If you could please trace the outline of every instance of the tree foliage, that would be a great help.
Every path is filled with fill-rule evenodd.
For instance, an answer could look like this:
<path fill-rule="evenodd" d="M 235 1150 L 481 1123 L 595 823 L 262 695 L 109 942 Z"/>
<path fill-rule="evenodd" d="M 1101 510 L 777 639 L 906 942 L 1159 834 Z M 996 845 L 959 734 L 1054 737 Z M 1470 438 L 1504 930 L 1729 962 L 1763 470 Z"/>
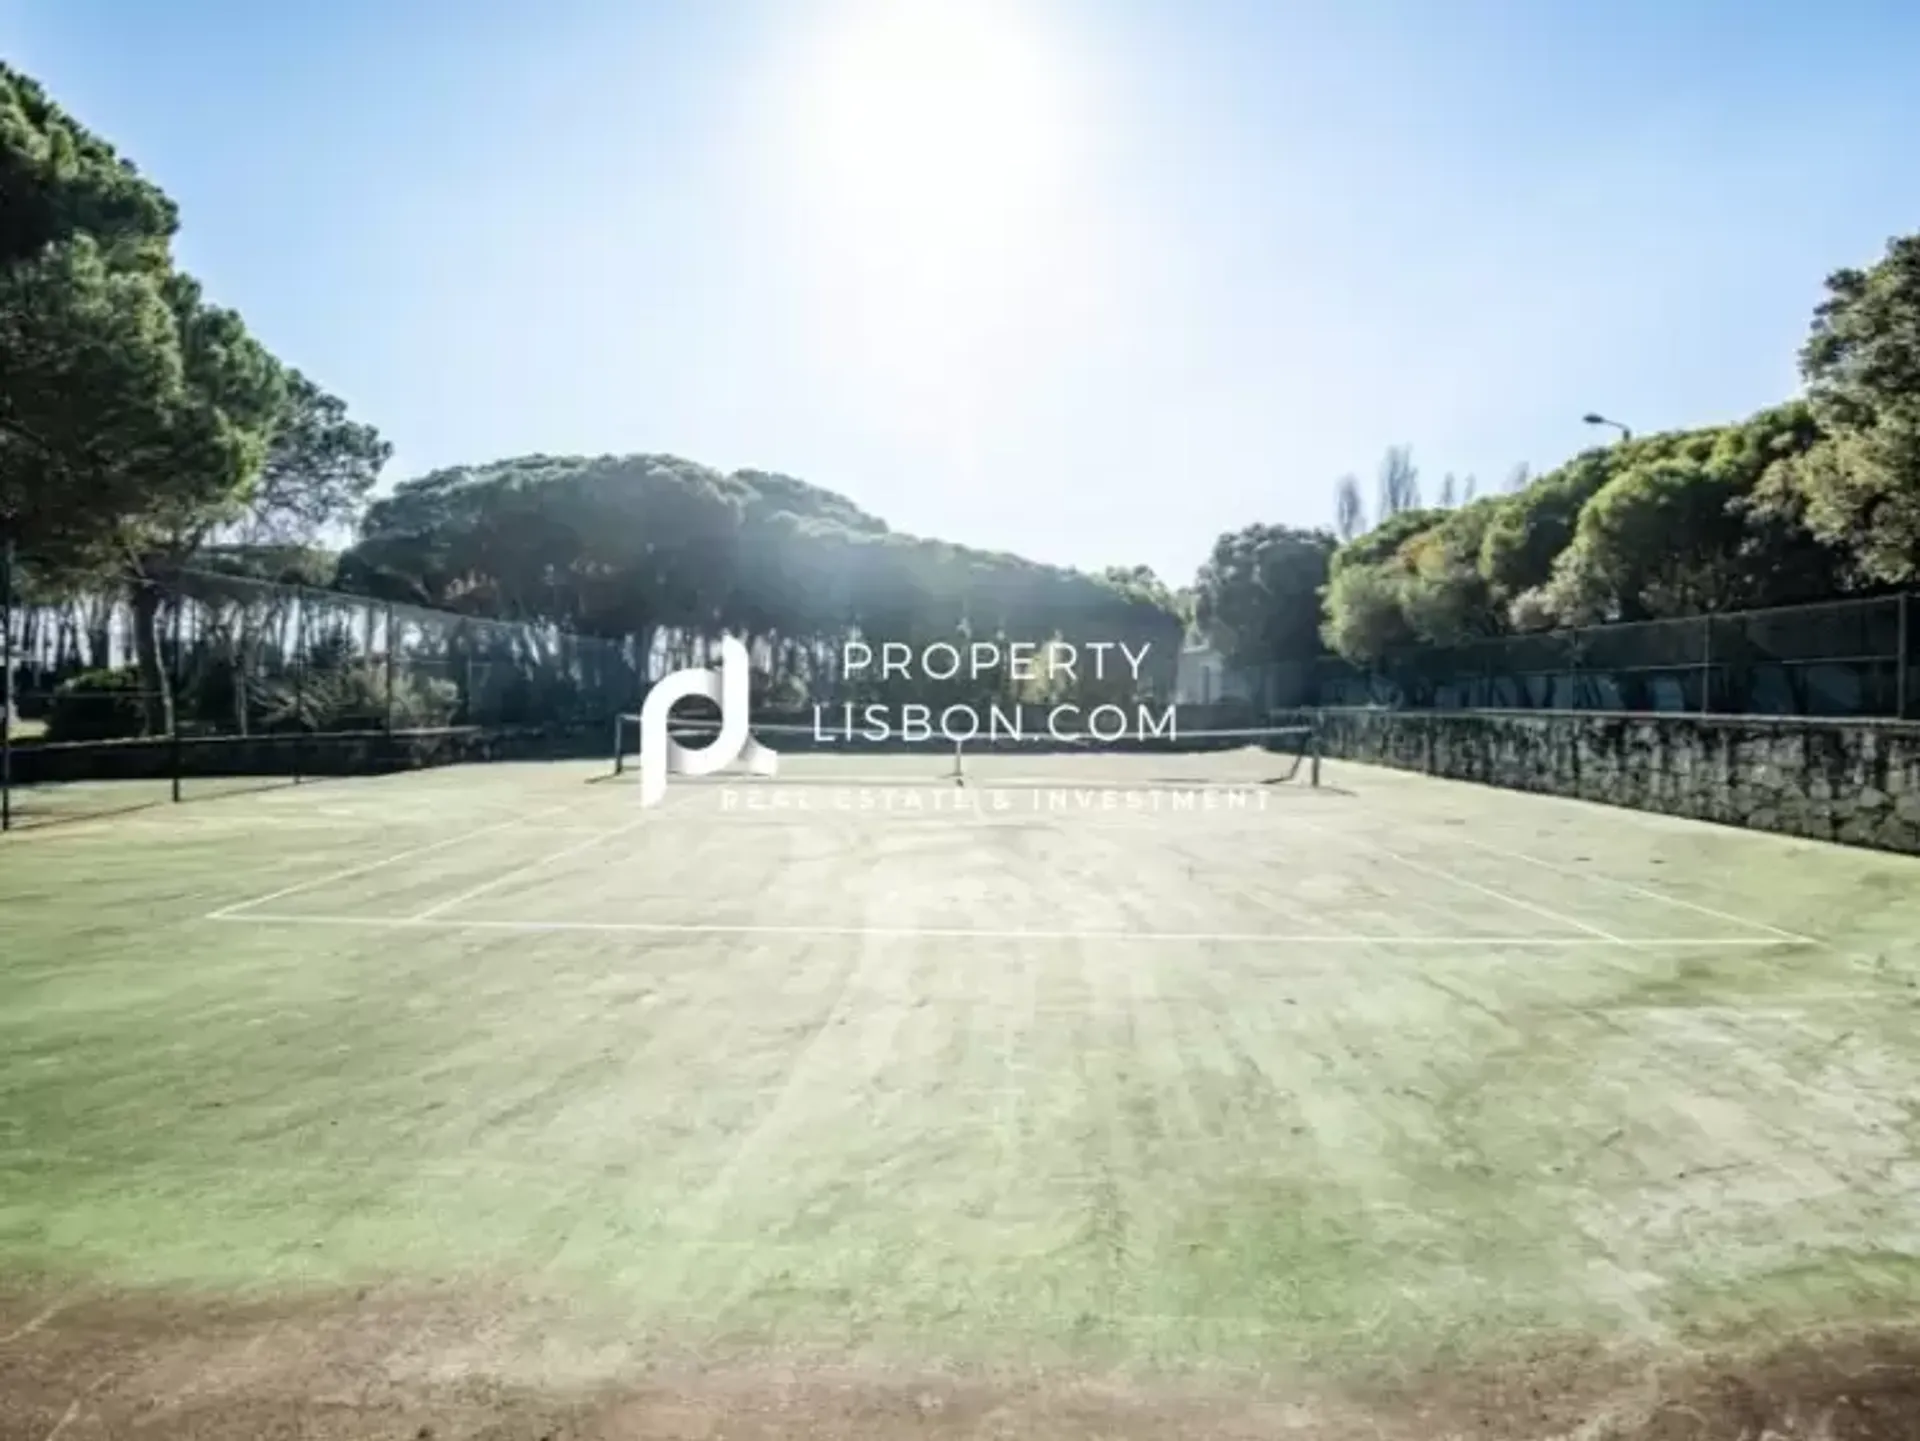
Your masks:
<path fill-rule="evenodd" d="M 126 520 L 146 510 L 146 456 L 187 402 L 186 361 L 162 276 L 150 271 L 117 269 L 91 237 L 77 236 L 0 269 L 0 520 L 23 546 L 51 560 L 97 559 L 111 548 Z"/>
<path fill-rule="evenodd" d="M 1538 478 L 1511 496 L 1491 522 L 1483 541 L 1480 569 L 1498 595 L 1511 599 L 1544 584 L 1550 578 L 1554 561 L 1570 541 L 1582 506 L 1607 480 L 1619 458 L 1609 449 L 1587 450 L 1562 467 Z"/>
<path fill-rule="evenodd" d="M 857 637 L 869 645 L 1006 640 L 1126 643 L 1149 654 L 1142 680 L 1170 689 L 1184 623 L 1179 599 L 1145 567 L 1115 568 L 1097 576 L 899 533 L 837 493 L 782 475 L 752 470 L 727 474 L 669 455 L 592 458 L 535 456 L 479 467 L 446 470 L 403 483 L 368 510 L 359 541 L 341 558 L 342 583 L 371 594 L 491 616 L 550 621 L 584 634 L 640 637 L 691 661 L 705 640 L 730 632 L 750 639 L 768 683 L 815 692 L 831 683 L 846 641 Z"/>
<path fill-rule="evenodd" d="M 1826 437 L 1795 465 L 1791 483 L 1804 507 L 1806 523 L 1815 536 L 1852 554 L 1863 576 L 1880 583 L 1909 584 L 1920 575 L 1920 234 L 1892 240 L 1883 259 L 1869 270 L 1845 269 L 1832 274 L 1801 357 L 1810 407 Z"/>
<path fill-rule="evenodd" d="M 1851 574 L 1844 555 L 1812 534 L 1796 476 L 1823 436 L 1810 405 L 1798 401 L 1761 412 L 1742 424 L 1652 435 L 1585 452 L 1515 491 L 1448 508 L 1405 512 L 1343 546 L 1335 556 L 1324 608 L 1325 635 L 1332 650 L 1356 662 L 1375 664 L 1397 647 L 1455 645 L 1512 631 L 1670 616 L 1820 598 L 1848 586 Z"/>
<path fill-rule="evenodd" d="M 168 248 L 177 220 L 172 203 L 102 141 L 69 117 L 31 79 L 0 65 L 0 520 L 15 538 L 39 554 L 75 563 L 110 552 L 132 523 L 152 517 L 154 476 L 180 429 L 192 425 L 193 382 Z M 179 484 L 195 490 L 199 477 L 184 477 Z"/>
<path fill-rule="evenodd" d="M 1441 521 L 1444 511 L 1415 509 L 1391 514 L 1373 530 L 1339 547 L 1330 557 L 1321 636 L 1328 648 L 1351 659 L 1371 661 L 1414 638 L 1403 608 L 1407 586 L 1414 570 L 1410 544 Z"/>
<path fill-rule="evenodd" d="M 1281 526 L 1253 525 L 1218 538 L 1196 581 L 1196 621 L 1231 664 L 1250 667 L 1310 660 L 1319 653 L 1318 600 L 1336 543 L 1326 532 L 1299 530 Z"/>
<path fill-rule="evenodd" d="M 66 115 L 33 80 L 0 62 L 0 267 L 32 260 L 49 247 L 79 234 L 89 235 L 123 262 L 164 266 L 167 246 L 178 225 L 174 204 L 103 141 Z"/>
<path fill-rule="evenodd" d="M 1376 565 L 1397 560 L 1407 543 L 1430 529 L 1444 519 L 1445 513 L 1438 510 L 1415 509 L 1400 512 L 1384 519 L 1374 529 L 1339 547 L 1330 560 L 1330 569 L 1336 573 L 1343 569 L 1365 565 Z"/>
<path fill-rule="evenodd" d="M 1520 466 L 1497 496 L 1447 472 L 1429 509 L 1408 446 L 1386 451 L 1370 516 L 1353 475 L 1336 483 L 1333 534 L 1258 523 L 1219 537 L 1191 586 L 1177 591 L 1144 566 L 1113 566 L 1095 575 L 897 532 L 840 494 L 773 471 L 720 472 L 674 456 L 533 456 L 425 474 L 371 503 L 391 447 L 322 385 L 272 356 L 173 262 L 176 208 L 162 191 L 19 72 L 0 64 L 0 526 L 35 558 L 28 578 L 39 594 L 64 595 L 86 575 L 122 586 L 141 662 L 159 692 L 153 575 L 186 560 L 247 575 L 273 575 L 653 647 L 692 661 L 722 631 L 750 637 L 764 684 L 796 692 L 837 684 L 835 654 L 845 641 L 1113 640 L 1152 651 L 1150 684 L 1169 687 L 1184 627 L 1197 624 L 1241 666 L 1312 659 L 1324 647 L 1373 665 L 1410 646 L 1448 646 L 1522 629 L 1670 616 L 1811 599 L 1920 577 L 1920 235 L 1894 240 L 1874 266 L 1834 272 L 1800 357 L 1807 395 L 1734 424 L 1641 436 L 1582 453 L 1537 478 Z M 320 545 L 353 524 L 358 538 L 337 558 Z"/>
<path fill-rule="evenodd" d="M 108 145 L 54 105 L 36 83 L 0 65 L 0 520 L 44 568 L 140 565 L 141 557 L 190 551 L 221 525 L 241 521 L 256 498 L 262 530 L 315 526 L 351 513 L 370 487 L 387 452 L 371 428 L 347 420 L 343 406 L 302 375 L 289 373 L 250 336 L 238 314 L 210 302 L 197 282 L 173 268 L 169 244 L 178 219 L 172 202 Z"/>
<path fill-rule="evenodd" d="M 1348 659 L 1364 663 L 1377 662 L 1413 639 L 1404 604 L 1406 577 L 1379 567 L 1353 566 L 1333 575 L 1327 588 L 1323 637 L 1329 649 Z"/>
<path fill-rule="evenodd" d="M 310 542 L 331 527 L 357 516 L 367 502 L 393 449 L 373 426 L 350 418 L 345 403 L 296 370 L 286 374 L 284 399 L 240 527 L 250 542 Z"/>
<path fill-rule="evenodd" d="M 131 589 L 133 634 L 152 727 L 171 727 L 169 683 L 158 656 L 156 572 L 185 560 L 224 527 L 310 538 L 324 523 L 349 516 L 373 484 L 387 451 L 371 428 L 347 420 L 342 404 L 282 364 L 251 336 L 238 313 L 210 302 L 197 281 L 174 268 L 169 245 L 178 220 L 172 202 L 108 145 L 60 109 L 28 78 L 0 64 L 0 531 L 30 556 L 41 585 L 65 576 L 116 577 Z"/>
<path fill-rule="evenodd" d="M 1406 573 L 1399 592 L 1407 630 L 1420 641 L 1436 645 L 1455 645 L 1495 632 L 1500 628 L 1491 585 L 1479 565 L 1485 536 L 1502 508 L 1495 498 L 1467 502 L 1408 539 L 1402 548 Z"/>
<path fill-rule="evenodd" d="M 1473 500 L 1472 485 L 1443 480 L 1437 512 L 1407 506 L 1412 467 L 1403 450 L 1390 451 L 1382 473 L 1375 529 L 1348 537 L 1333 558 L 1323 609 L 1325 638 L 1335 652 L 1374 665 L 1399 646 L 1446 646 L 1508 631 L 1668 617 L 1814 601 L 1865 587 L 1913 583 L 1920 575 L 1920 235 L 1893 240 L 1876 266 L 1832 274 L 1801 357 L 1807 395 L 1732 424 L 1635 437 L 1584 452 L 1539 477 L 1518 466 L 1499 495 Z"/>
<path fill-rule="evenodd" d="M 1547 613 L 1561 624 L 1660 618 L 1806 600 L 1831 593 L 1840 578 L 1835 555 L 1781 511 L 1765 506 L 1766 491 L 1815 443 L 1819 433 L 1807 405 L 1798 402 L 1759 413 L 1740 425 L 1649 438 L 1582 507 L 1571 543 L 1555 560 Z"/>
<path fill-rule="evenodd" d="M 1358 478 L 1350 473 L 1341 477 L 1336 484 L 1335 534 L 1342 543 L 1350 541 L 1366 530 L 1365 506 L 1360 491 Z"/>
<path fill-rule="evenodd" d="M 1377 523 L 1384 523 L 1402 513 L 1417 509 L 1422 505 L 1418 470 L 1413 461 L 1410 446 L 1395 446 L 1389 448 L 1381 462 L 1378 479 L 1378 496 L 1375 515 Z"/>

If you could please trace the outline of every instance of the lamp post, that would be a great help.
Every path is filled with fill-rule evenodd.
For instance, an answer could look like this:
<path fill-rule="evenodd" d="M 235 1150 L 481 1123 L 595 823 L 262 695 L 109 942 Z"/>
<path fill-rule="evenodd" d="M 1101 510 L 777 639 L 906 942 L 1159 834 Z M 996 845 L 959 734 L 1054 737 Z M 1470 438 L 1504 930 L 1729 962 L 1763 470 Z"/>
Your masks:
<path fill-rule="evenodd" d="M 1632 440 L 1632 433 L 1628 427 L 1621 423 L 1610 419 L 1599 414 L 1590 412 L 1583 417 L 1583 422 L 1589 425 L 1614 427 L 1619 430 L 1622 443 Z"/>

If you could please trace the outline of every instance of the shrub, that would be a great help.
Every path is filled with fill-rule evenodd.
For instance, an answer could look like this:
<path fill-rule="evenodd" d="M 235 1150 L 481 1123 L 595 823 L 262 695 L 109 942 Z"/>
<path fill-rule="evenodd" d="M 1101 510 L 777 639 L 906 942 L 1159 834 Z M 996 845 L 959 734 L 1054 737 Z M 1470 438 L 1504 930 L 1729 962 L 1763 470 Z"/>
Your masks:
<path fill-rule="evenodd" d="M 47 717 L 46 740 L 56 742 L 93 741 L 141 736 L 146 728 L 140 674 L 135 668 L 84 671 L 58 684 Z"/>
<path fill-rule="evenodd" d="M 459 709 L 460 701 L 459 687 L 452 681 L 442 678 L 396 677 L 393 695 L 393 724 L 395 729 L 425 729 L 448 725 Z"/>
<path fill-rule="evenodd" d="M 347 731 L 384 729 L 387 721 L 387 695 L 384 671 L 378 667 L 356 666 L 344 669 L 314 671 L 303 676 L 299 683 L 279 678 L 264 687 L 264 723 L 267 730 Z M 460 705 L 457 685 L 445 679 L 395 676 L 392 694 L 393 725 L 395 729 L 433 728 L 447 724 Z"/>
<path fill-rule="evenodd" d="M 1374 566 L 1353 566 L 1341 569 L 1328 583 L 1325 596 L 1326 618 L 1322 633 L 1329 648 L 1345 659 L 1360 664 L 1373 664 L 1413 638 L 1403 609 L 1408 575 Z"/>

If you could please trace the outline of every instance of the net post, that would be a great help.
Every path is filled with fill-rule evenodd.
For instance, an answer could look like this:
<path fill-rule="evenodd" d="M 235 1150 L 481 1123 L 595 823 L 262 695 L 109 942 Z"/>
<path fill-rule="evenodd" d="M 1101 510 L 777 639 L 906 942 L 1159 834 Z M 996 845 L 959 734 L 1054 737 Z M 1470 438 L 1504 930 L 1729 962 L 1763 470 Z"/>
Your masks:
<path fill-rule="evenodd" d="M 1320 725 L 1317 717 L 1310 722 L 1308 743 L 1310 759 L 1309 765 L 1310 775 L 1310 786 L 1318 789 L 1321 785 L 1321 763 L 1323 751 Z"/>
<path fill-rule="evenodd" d="M 616 712 L 613 724 L 614 728 L 613 745 L 613 773 L 616 777 L 625 774 L 623 747 L 624 739 L 624 717 Z"/>

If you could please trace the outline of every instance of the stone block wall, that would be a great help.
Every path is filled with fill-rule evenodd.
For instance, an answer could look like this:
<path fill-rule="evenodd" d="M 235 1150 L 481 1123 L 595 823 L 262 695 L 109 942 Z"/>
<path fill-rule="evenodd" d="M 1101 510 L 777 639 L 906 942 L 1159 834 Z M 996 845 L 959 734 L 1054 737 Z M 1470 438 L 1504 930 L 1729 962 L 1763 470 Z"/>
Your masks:
<path fill-rule="evenodd" d="M 1520 790 L 1540 792 L 1822 840 L 1920 854 L 1920 723 L 1732 716 L 1628 715 L 1569 712 L 1453 712 L 1330 710 L 1319 713 L 1326 756 Z"/>
<path fill-rule="evenodd" d="M 17 785 L 110 780 L 163 780 L 177 773 L 183 777 L 238 776 L 343 776 L 373 774 L 443 765 L 512 760 L 611 759 L 612 722 L 604 726 L 498 728 L 452 727 L 414 731 L 183 738 L 177 745 L 169 739 L 21 744 L 11 754 L 11 779 Z"/>

